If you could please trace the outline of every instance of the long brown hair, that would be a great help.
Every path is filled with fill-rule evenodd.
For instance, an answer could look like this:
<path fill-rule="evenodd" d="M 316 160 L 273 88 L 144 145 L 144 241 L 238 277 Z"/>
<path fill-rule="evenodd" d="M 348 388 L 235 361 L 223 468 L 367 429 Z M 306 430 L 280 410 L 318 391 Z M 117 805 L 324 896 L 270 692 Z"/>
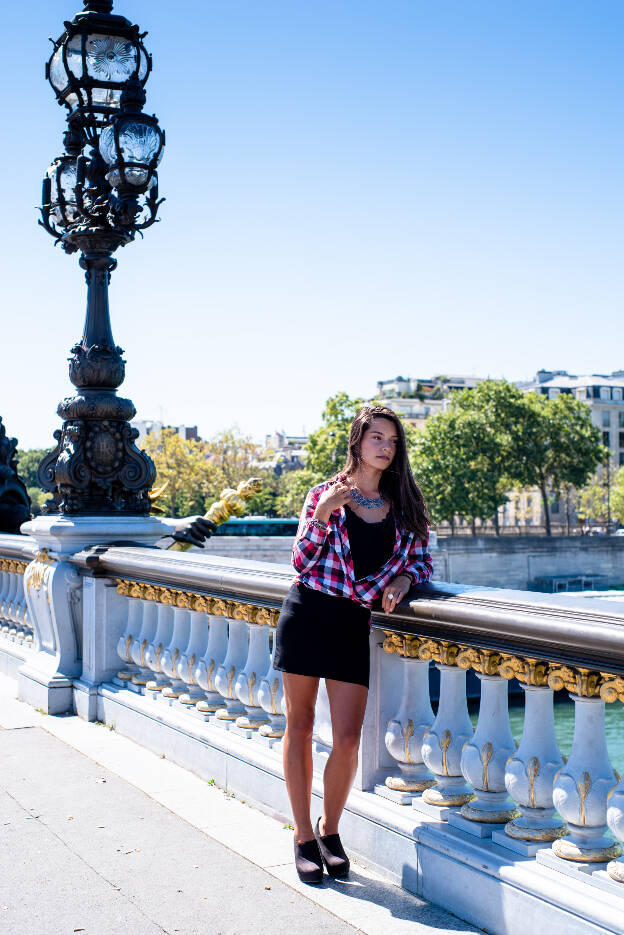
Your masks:
<path fill-rule="evenodd" d="M 380 493 L 391 503 L 400 525 L 408 531 L 413 532 L 422 540 L 426 540 L 428 536 L 428 528 L 431 524 L 422 492 L 413 477 L 408 458 L 405 434 L 401 421 L 393 410 L 379 405 L 365 405 L 357 412 L 350 429 L 347 461 L 342 473 L 353 476 L 362 463 L 361 454 L 361 440 L 375 418 L 381 417 L 392 421 L 396 429 L 398 441 L 394 457 L 390 465 L 382 473 L 379 485 Z"/>

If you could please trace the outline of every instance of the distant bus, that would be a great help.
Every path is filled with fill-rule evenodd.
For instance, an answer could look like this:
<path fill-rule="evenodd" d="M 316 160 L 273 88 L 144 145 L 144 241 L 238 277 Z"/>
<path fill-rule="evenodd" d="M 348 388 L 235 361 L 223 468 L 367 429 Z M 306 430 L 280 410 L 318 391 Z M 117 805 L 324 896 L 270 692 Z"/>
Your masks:
<path fill-rule="evenodd" d="M 218 526 L 215 535 L 220 536 L 285 536 L 294 537 L 297 531 L 299 521 L 298 517 L 286 518 L 277 518 L 262 516 L 249 516 L 240 518 L 234 518 Z"/>

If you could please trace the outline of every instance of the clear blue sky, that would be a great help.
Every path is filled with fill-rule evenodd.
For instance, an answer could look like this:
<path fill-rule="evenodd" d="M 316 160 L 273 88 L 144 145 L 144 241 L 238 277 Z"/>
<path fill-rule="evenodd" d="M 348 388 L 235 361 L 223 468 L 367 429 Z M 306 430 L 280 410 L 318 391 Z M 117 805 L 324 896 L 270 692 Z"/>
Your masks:
<path fill-rule="evenodd" d="M 120 253 L 111 288 L 113 331 L 128 360 L 124 392 L 134 400 L 139 416 L 197 425 L 204 437 L 233 423 L 258 438 L 278 427 L 294 433 L 316 427 L 325 398 L 338 390 L 372 396 L 377 379 L 452 373 L 528 378 L 540 367 L 606 372 L 622 367 L 624 144 L 624 4 L 619 0 L 454 0 L 179 0 L 121 0 L 114 7 L 147 30 L 155 68 L 147 87 L 149 112 L 156 112 L 168 136 L 161 170 L 162 222 Z M 4 40 L 0 76 L 4 90 L 2 164 L 2 351 L 0 411 L 7 429 L 26 447 L 51 444 L 57 402 L 71 391 L 65 358 L 82 331 L 85 292 L 76 257 L 67 257 L 35 223 L 42 173 L 60 149 L 65 118 L 42 74 L 50 43 L 81 5 L 80 0 L 33 0 L 3 9 Z"/>

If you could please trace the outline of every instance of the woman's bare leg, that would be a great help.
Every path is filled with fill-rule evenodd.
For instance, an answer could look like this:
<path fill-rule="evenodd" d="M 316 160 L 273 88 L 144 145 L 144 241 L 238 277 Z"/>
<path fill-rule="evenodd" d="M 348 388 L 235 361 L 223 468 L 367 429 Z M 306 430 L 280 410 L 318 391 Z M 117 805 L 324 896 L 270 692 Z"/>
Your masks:
<path fill-rule="evenodd" d="M 322 835 L 338 833 L 338 824 L 356 773 L 361 732 L 369 689 L 364 686 L 327 679 L 326 684 L 330 706 L 333 740 L 332 751 L 327 761 L 324 772 L 324 809 L 319 831 Z"/>
<path fill-rule="evenodd" d="M 312 755 L 312 738 L 315 706 L 319 682 L 319 678 L 283 673 L 284 692 L 286 703 L 286 729 L 283 742 L 283 763 L 287 789 L 293 813 L 295 842 L 301 843 L 314 839 L 314 834 L 310 818 L 310 805 L 313 770 Z"/>

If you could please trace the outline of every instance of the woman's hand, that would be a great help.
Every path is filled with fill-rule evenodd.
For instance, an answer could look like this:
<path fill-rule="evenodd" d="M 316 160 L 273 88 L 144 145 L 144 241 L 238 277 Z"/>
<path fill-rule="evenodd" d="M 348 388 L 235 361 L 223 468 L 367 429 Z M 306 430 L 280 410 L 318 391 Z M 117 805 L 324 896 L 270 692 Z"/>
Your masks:
<path fill-rule="evenodd" d="M 407 575 L 398 575 L 385 587 L 382 598 L 382 608 L 386 614 L 391 613 L 408 592 L 411 586 L 411 578 Z"/>
<path fill-rule="evenodd" d="M 314 517 L 324 523 L 329 523 L 330 514 L 352 500 L 351 488 L 350 484 L 339 481 L 325 490 L 320 497 L 314 512 Z"/>

